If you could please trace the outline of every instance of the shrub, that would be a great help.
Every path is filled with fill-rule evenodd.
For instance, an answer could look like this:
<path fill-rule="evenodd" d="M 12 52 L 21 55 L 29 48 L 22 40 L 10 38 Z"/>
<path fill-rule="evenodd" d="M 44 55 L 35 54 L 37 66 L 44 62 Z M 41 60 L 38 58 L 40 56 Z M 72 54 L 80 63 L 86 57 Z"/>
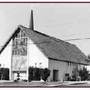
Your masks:
<path fill-rule="evenodd" d="M 84 80 L 88 80 L 89 74 L 89 73 L 85 67 L 82 68 L 84 69 L 79 70 L 79 77 L 80 75 L 82 82 Z"/>
<path fill-rule="evenodd" d="M 9 80 L 9 69 L 7 68 L 0 68 L 0 80 Z"/>
<path fill-rule="evenodd" d="M 33 67 L 29 67 L 29 78 L 28 76 L 29 81 L 32 81 L 33 79 Z"/>
<path fill-rule="evenodd" d="M 40 80 L 40 69 L 38 68 L 34 68 L 34 73 L 33 80 Z"/>
<path fill-rule="evenodd" d="M 40 80 L 40 69 L 38 68 L 29 67 L 29 81 L 36 80 Z"/>
<path fill-rule="evenodd" d="M 50 75 L 50 70 L 46 68 L 43 70 L 42 77 L 42 78 L 45 82 L 47 79 Z"/>
<path fill-rule="evenodd" d="M 50 70 L 46 68 L 44 69 L 37 68 L 31 67 L 29 67 L 29 78 L 28 76 L 29 81 L 36 80 L 40 80 L 42 76 L 43 81 L 44 80 L 45 82 L 50 74 Z"/>
<path fill-rule="evenodd" d="M 70 77 L 69 73 L 65 73 L 64 81 L 65 80 L 66 81 L 70 81 Z"/>

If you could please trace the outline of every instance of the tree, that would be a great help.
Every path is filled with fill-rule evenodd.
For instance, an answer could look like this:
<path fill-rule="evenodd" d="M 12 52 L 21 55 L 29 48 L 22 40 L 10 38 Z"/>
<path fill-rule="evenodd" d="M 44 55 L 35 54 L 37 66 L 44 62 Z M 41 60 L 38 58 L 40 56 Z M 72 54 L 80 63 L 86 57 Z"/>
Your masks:
<path fill-rule="evenodd" d="M 89 75 L 89 71 L 87 71 L 87 70 L 84 66 L 83 69 L 79 70 L 79 77 L 80 75 L 82 82 L 84 80 L 88 80 Z"/>
<path fill-rule="evenodd" d="M 50 70 L 46 68 L 43 70 L 42 77 L 42 78 L 45 82 L 47 79 L 50 75 Z"/>

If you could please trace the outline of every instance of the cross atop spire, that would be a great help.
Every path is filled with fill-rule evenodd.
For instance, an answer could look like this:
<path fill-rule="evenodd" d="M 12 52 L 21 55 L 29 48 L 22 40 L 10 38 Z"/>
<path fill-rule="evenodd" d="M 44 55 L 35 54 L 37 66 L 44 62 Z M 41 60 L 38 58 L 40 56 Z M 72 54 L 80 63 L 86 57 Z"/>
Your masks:
<path fill-rule="evenodd" d="M 31 10 L 30 22 L 29 28 L 33 30 L 34 30 L 34 26 L 33 17 L 33 10 Z"/>

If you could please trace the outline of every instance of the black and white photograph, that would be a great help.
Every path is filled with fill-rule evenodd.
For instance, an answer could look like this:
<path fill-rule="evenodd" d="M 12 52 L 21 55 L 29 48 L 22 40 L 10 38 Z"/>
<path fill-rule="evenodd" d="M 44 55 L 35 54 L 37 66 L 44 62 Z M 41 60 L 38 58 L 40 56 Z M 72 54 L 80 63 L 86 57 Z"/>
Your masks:
<path fill-rule="evenodd" d="M 0 87 L 17 87 L 15 88 L 22 87 L 29 88 L 33 87 L 38 88 L 67 88 L 74 87 L 90 87 L 90 3 L 59 3 L 61 2 L 56 3 L 52 2 L 53 3 L 39 3 L 41 2 L 34 3 L 30 3 L 30 2 L 26 3 L 22 2 L 24 3 L 0 3 Z"/>

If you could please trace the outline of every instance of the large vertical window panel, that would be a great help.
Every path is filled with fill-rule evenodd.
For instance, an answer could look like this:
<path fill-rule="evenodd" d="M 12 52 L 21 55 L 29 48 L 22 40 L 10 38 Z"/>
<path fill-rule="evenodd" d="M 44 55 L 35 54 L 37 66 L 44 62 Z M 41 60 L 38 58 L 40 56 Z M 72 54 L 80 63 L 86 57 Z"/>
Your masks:
<path fill-rule="evenodd" d="M 19 36 L 17 38 L 16 36 L 13 40 L 12 51 L 12 70 L 14 71 L 18 71 L 18 70 L 22 71 L 27 70 L 27 38 L 24 32 L 20 31 L 17 35 Z"/>

